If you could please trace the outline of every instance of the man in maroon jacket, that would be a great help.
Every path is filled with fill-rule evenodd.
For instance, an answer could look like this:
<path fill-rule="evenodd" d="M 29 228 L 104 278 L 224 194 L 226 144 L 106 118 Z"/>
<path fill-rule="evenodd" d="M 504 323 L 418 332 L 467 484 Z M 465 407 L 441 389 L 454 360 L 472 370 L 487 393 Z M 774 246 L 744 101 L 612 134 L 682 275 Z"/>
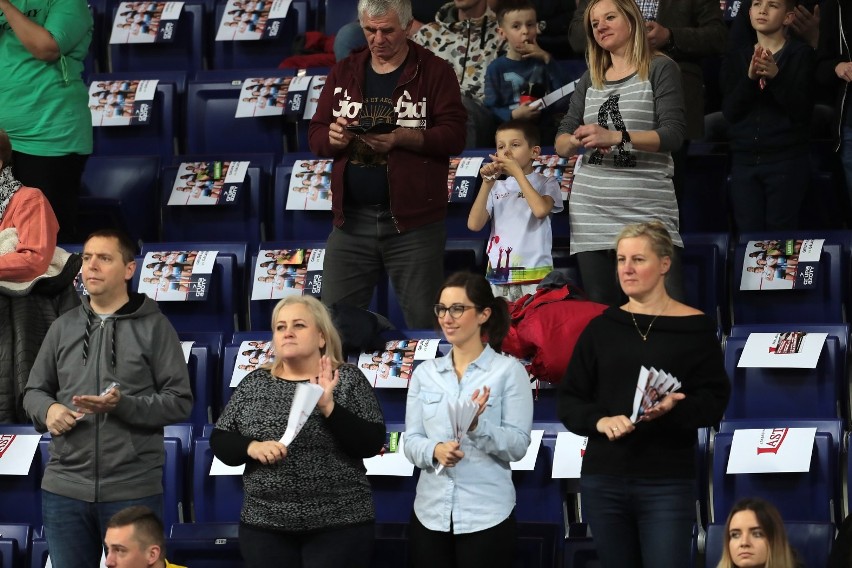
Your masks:
<path fill-rule="evenodd" d="M 359 0 L 359 19 L 367 40 L 367 47 L 357 50 L 331 68 L 308 132 L 310 147 L 317 156 L 333 158 L 332 182 L 334 225 L 326 246 L 322 298 L 328 306 L 338 302 L 367 308 L 383 267 L 387 271 L 404 313 L 408 328 L 425 328 L 433 326 L 432 305 L 442 282 L 449 157 L 464 150 L 466 114 L 461 98 L 458 81 L 448 63 L 405 37 L 412 21 L 411 0 Z"/>

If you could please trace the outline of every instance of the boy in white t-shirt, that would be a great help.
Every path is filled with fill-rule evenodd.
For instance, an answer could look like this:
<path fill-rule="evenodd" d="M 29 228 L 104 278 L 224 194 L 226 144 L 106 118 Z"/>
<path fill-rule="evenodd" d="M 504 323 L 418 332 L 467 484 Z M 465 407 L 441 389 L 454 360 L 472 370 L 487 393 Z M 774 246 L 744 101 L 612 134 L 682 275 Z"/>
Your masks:
<path fill-rule="evenodd" d="M 469 214 L 468 228 L 473 231 L 481 230 L 489 219 L 493 220 L 487 252 L 488 262 L 486 277 L 491 284 L 495 294 L 513 300 L 535 291 L 536 285 L 554 268 L 551 254 L 552 240 L 550 214 L 562 211 L 563 206 L 559 184 L 556 179 L 533 172 L 533 161 L 540 153 L 538 129 L 535 124 L 520 120 L 511 120 L 498 127 L 496 135 L 496 152 L 490 156 L 492 161 L 481 168 L 483 183 Z M 504 173 L 508 177 L 500 180 L 496 179 Z"/>

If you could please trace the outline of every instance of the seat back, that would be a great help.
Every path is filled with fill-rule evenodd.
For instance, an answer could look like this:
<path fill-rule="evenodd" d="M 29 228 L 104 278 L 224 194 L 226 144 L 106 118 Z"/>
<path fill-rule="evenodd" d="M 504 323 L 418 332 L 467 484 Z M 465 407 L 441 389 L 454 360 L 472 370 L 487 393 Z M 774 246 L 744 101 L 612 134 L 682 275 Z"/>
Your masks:
<path fill-rule="evenodd" d="M 759 368 L 753 367 L 745 368 L 737 366 L 747 339 L 743 337 L 728 337 L 725 348 L 725 366 L 732 383 L 731 395 L 725 415 L 726 419 L 783 417 L 788 419 L 807 418 L 836 418 L 840 416 L 839 403 L 845 378 L 845 361 L 836 337 L 828 336 L 815 369 Z"/>
<path fill-rule="evenodd" d="M 177 438 L 165 437 L 164 442 L 165 459 L 163 469 L 163 514 L 162 521 L 167 532 L 172 525 L 184 522 L 184 497 L 186 462 L 182 448 L 181 440 Z"/>
<path fill-rule="evenodd" d="M 234 277 L 235 259 L 232 254 L 217 254 L 211 278 L 207 299 L 203 301 L 159 301 L 160 309 L 178 332 L 187 331 L 203 331 L 213 329 L 229 334 L 235 330 L 239 301 L 236 295 L 236 287 Z M 138 290 L 143 257 L 137 257 L 137 269 L 131 281 L 131 290 Z"/>
<path fill-rule="evenodd" d="M 831 435 L 825 432 L 817 432 L 809 471 L 803 473 L 725 474 L 734 433 L 720 433 L 715 436 L 713 459 L 712 500 L 713 522 L 720 522 L 740 498 L 752 496 L 761 497 L 775 504 L 784 519 L 788 521 L 801 521 L 827 523 L 832 522 L 836 514 L 837 495 L 835 489 L 837 485 L 838 456 L 834 450 Z M 789 422 L 791 428 L 795 423 Z"/>
<path fill-rule="evenodd" d="M 194 522 L 199 523 L 234 523 L 239 522 L 243 496 L 243 489 L 242 476 L 238 475 L 213 476 L 209 475 L 210 469 L 213 459 L 213 453 L 207 438 L 198 438 L 193 441 L 192 464 L 192 487 Z"/>
<path fill-rule="evenodd" d="M 724 327 L 728 319 L 728 307 L 725 282 L 727 271 L 728 235 L 711 233 L 691 234 L 682 234 L 684 245 L 682 257 L 683 286 L 686 296 L 686 303 L 701 310 L 715 320 L 717 324 Z"/>
<path fill-rule="evenodd" d="M 310 153 L 290 153 L 275 170 L 275 175 L 273 195 L 273 209 L 274 215 L 271 221 L 273 240 L 293 240 L 300 239 L 325 241 L 332 229 L 332 212 L 325 210 L 288 210 L 286 206 L 289 193 L 289 185 L 294 163 L 303 160 L 317 159 Z"/>
<path fill-rule="evenodd" d="M 286 18 L 278 25 L 277 37 L 273 38 L 247 41 L 213 41 L 211 68 L 216 69 L 242 69 L 255 67 L 270 68 L 277 68 L 281 61 L 292 54 L 292 42 L 296 35 L 305 33 L 306 9 L 306 2 L 293 2 L 290 6 Z M 215 29 L 218 33 L 227 3 L 223 2 L 217 2 L 215 9 Z"/>
<path fill-rule="evenodd" d="M 241 568 L 243 564 L 239 546 L 238 529 L 238 523 L 197 523 L 178 525 L 173 526 L 169 537 L 166 541 L 166 547 L 169 561 L 176 564 L 188 566 L 195 568 Z"/>
<path fill-rule="evenodd" d="M 281 117 L 265 117 L 235 118 L 242 81 L 250 76 L 241 71 L 239 79 L 214 82 L 190 81 L 187 92 L 187 143 L 186 152 L 191 154 L 236 152 L 247 153 L 272 153 L 279 157 L 285 152 L 285 140 L 281 125 Z M 271 70 L 263 72 L 260 76 L 267 77 L 293 75 L 292 70 Z"/>
<path fill-rule="evenodd" d="M 0 524 L 0 567 L 25 568 L 28 559 L 32 535 L 32 528 L 29 524 L 10 523 L 8 524 Z"/>
<path fill-rule="evenodd" d="M 843 249 L 840 244 L 826 242 L 823 247 L 818 269 L 815 277 L 816 285 L 810 289 L 776 290 L 740 290 L 743 262 L 747 243 L 737 244 L 733 265 L 732 292 L 733 324 L 774 323 L 816 323 L 823 324 L 844 322 L 844 291 L 848 281 L 846 274 L 847 266 L 843 256 Z"/>
<path fill-rule="evenodd" d="M 111 72 L 131 72 L 136 70 L 153 71 L 162 71 L 171 70 L 184 71 L 191 74 L 205 66 L 204 50 L 206 29 L 203 4 L 186 2 L 174 31 L 174 40 L 170 42 L 113 44 L 109 44 L 109 51 Z M 117 11 L 117 6 L 112 13 L 114 18 Z"/>
<path fill-rule="evenodd" d="M 124 126 L 99 126 L 93 128 L 94 154 L 98 156 L 158 155 L 164 163 L 168 163 L 176 152 L 178 127 L 180 114 L 176 83 L 161 79 L 157 85 L 150 122 L 146 124 L 140 124 Z M 106 74 L 94 76 L 98 80 L 112 81 L 129 78 L 137 79 L 135 73 L 131 78 L 128 72 L 117 74 Z"/>
<path fill-rule="evenodd" d="M 78 233 L 87 235 L 97 229 L 108 227 L 122 227 L 134 241 L 156 239 L 159 231 L 158 214 L 157 183 L 159 176 L 160 160 L 159 156 L 94 156 L 88 158 L 82 178 L 81 197 L 78 218 Z"/>
<path fill-rule="evenodd" d="M 41 487 L 42 471 L 46 464 L 40 451 L 36 451 L 27 475 L 10 475 L 0 476 L 0 523 L 24 523 L 31 526 L 42 526 L 41 498 Z M 30 425 L 1 424 L 0 429 L 0 436 L 23 435 L 41 435 Z"/>

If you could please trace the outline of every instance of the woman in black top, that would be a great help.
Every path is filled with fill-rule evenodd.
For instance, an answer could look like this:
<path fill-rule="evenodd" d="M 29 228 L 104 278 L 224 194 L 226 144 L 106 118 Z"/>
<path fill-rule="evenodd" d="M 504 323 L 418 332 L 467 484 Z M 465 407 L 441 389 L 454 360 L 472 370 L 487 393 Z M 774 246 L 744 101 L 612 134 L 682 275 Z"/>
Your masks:
<path fill-rule="evenodd" d="M 700 312 L 669 297 L 664 281 L 671 265 L 672 241 L 663 224 L 656 222 L 627 226 L 617 240 L 617 274 L 622 289 L 629 299 L 625 305 L 610 308 L 591 322 L 579 338 L 565 377 L 559 388 L 559 417 L 570 431 L 588 438 L 580 484 L 584 508 L 604 567 L 650 566 L 680 568 L 689 564 L 692 531 L 696 500 L 694 450 L 697 428 L 717 424 L 726 409 L 730 388 L 714 323 Z M 657 405 L 643 412 L 635 423 L 630 420 L 641 367 L 667 372 L 683 383 L 679 392 L 667 394 Z"/>
<path fill-rule="evenodd" d="M 362 460 L 378 453 L 386 440 L 382 413 L 369 382 L 355 366 L 342 363 L 341 341 L 323 304 L 310 296 L 291 296 L 278 302 L 272 316 L 275 359 L 242 379 L 219 420 L 209 442 L 216 456 L 229 466 L 245 464 L 244 496 L 239 535 L 241 551 L 248 567 L 284 566 L 368 568 L 374 536 L 374 511 L 371 491 Z M 289 447 L 279 442 L 286 429 L 291 404 L 298 383 L 313 382 L 323 387 L 324 393 Z"/>

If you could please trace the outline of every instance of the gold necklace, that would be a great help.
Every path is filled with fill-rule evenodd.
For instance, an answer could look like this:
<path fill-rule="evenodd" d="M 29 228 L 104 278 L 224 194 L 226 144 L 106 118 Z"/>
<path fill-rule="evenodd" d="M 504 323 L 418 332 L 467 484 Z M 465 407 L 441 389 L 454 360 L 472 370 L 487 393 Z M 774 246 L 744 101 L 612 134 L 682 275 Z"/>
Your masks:
<path fill-rule="evenodd" d="M 629 307 L 629 301 L 627 309 L 631 316 L 631 318 L 636 330 L 641 337 L 643 341 L 647 341 L 647 338 L 651 330 L 654 323 L 656 322 L 657 318 L 665 312 L 670 302 L 671 298 L 672 297 L 668 297 L 667 301 L 663 308 L 657 315 L 653 317 L 645 333 L 643 333 L 640 329 L 633 313 Z"/>

